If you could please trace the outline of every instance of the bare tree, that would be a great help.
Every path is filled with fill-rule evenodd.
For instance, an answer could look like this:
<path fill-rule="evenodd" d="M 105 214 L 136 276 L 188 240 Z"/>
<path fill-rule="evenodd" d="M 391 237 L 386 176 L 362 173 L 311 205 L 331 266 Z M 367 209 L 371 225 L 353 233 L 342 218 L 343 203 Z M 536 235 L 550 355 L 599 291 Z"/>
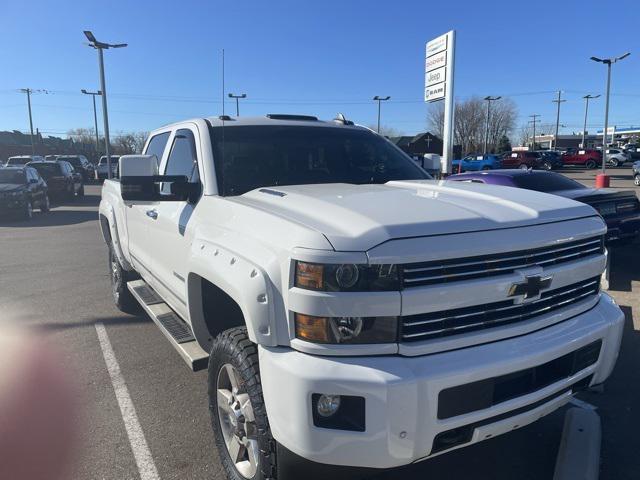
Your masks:
<path fill-rule="evenodd" d="M 455 111 L 454 142 L 462 147 L 463 153 L 469 153 L 482 152 L 486 130 L 486 104 L 481 97 L 472 97 L 467 100 L 456 102 Z M 511 98 L 492 103 L 489 124 L 489 136 L 488 149 L 495 152 L 502 137 L 508 136 L 513 132 L 517 115 L 517 108 Z M 444 127 L 444 102 L 439 102 L 430 106 L 427 117 L 428 129 L 434 134 L 442 138 Z"/>

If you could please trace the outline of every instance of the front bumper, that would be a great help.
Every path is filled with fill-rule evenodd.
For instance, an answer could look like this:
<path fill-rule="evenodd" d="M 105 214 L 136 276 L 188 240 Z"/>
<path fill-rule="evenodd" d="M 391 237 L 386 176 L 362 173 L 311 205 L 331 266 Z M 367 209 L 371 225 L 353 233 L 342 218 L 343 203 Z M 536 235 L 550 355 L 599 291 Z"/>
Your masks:
<path fill-rule="evenodd" d="M 268 417 L 274 438 L 285 447 L 303 458 L 325 464 L 385 469 L 401 466 L 426 458 L 434 453 L 434 441 L 438 434 L 471 425 L 473 435 L 462 446 L 466 446 L 528 424 L 553 411 L 569 401 L 572 395 L 571 387 L 578 383 L 600 384 L 610 375 L 617 358 L 623 329 L 624 315 L 608 295 L 602 294 L 600 301 L 590 310 L 566 321 L 527 335 L 477 346 L 441 353 L 417 357 L 388 356 L 348 357 L 325 357 L 305 354 L 283 347 L 259 347 L 261 377 Z M 442 390 L 539 366 L 568 354 L 599 340 L 603 341 L 598 360 L 587 368 L 538 390 L 482 409 L 444 419 L 438 419 L 438 399 Z M 364 397 L 366 430 L 359 432 L 315 427 L 313 421 L 311 396 L 315 393 L 323 393 Z"/>
<path fill-rule="evenodd" d="M 16 197 L 18 198 L 4 199 L 0 199 L 0 216 L 7 216 L 22 212 L 26 205 L 24 197 Z"/>

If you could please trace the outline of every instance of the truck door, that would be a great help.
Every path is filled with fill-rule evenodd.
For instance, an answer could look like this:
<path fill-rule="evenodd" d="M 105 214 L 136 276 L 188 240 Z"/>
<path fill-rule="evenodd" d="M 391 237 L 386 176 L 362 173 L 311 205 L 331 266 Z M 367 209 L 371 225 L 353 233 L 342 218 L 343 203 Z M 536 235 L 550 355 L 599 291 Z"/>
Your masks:
<path fill-rule="evenodd" d="M 187 315 L 186 265 L 192 242 L 193 231 L 190 227 L 190 219 L 198 202 L 180 201 L 170 202 L 159 202 L 155 208 L 156 216 L 149 225 L 149 235 L 151 240 L 148 244 L 151 249 L 154 260 L 153 268 L 157 271 L 162 284 L 154 286 L 170 304 L 185 319 Z M 200 183 L 199 161 L 200 153 L 198 128 L 194 126 L 177 130 L 172 140 L 166 161 L 160 166 L 162 175 L 185 175 L 192 183 Z M 161 184 L 161 194 L 170 194 L 170 184 Z"/>
<path fill-rule="evenodd" d="M 144 204 L 135 204 L 124 207 L 126 218 L 128 237 L 128 249 L 135 267 L 147 282 L 153 285 L 153 276 L 158 274 L 154 269 L 152 260 L 153 256 L 150 246 L 153 242 L 149 235 L 149 227 L 153 220 L 153 216 L 160 202 L 147 203 Z M 144 151 L 145 154 L 157 156 L 159 163 L 163 160 L 164 152 L 172 131 L 165 131 L 157 134 L 150 138 Z"/>

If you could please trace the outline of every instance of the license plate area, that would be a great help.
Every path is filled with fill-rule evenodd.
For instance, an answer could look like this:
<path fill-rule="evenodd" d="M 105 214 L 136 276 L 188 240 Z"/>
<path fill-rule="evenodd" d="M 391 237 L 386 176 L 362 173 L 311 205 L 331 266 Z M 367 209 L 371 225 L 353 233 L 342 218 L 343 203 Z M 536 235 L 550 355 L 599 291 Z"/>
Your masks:
<path fill-rule="evenodd" d="M 605 203 L 601 204 L 596 206 L 598 207 L 596 207 L 598 211 L 602 216 L 606 216 L 616 214 L 616 208 L 615 203 Z"/>

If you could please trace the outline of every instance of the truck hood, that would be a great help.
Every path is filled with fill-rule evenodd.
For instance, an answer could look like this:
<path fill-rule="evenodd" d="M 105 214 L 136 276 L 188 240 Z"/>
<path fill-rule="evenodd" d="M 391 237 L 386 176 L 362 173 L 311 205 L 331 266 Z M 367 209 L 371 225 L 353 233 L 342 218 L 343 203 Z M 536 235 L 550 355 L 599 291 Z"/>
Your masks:
<path fill-rule="evenodd" d="M 276 187 L 256 189 L 232 200 L 285 218 L 321 232 L 337 251 L 366 251 L 386 241 L 394 239 L 500 229 L 554 222 L 596 215 L 595 211 L 587 205 L 557 196 L 516 188 L 456 182 L 418 181 L 396 181 L 381 185 L 326 184 Z"/>

